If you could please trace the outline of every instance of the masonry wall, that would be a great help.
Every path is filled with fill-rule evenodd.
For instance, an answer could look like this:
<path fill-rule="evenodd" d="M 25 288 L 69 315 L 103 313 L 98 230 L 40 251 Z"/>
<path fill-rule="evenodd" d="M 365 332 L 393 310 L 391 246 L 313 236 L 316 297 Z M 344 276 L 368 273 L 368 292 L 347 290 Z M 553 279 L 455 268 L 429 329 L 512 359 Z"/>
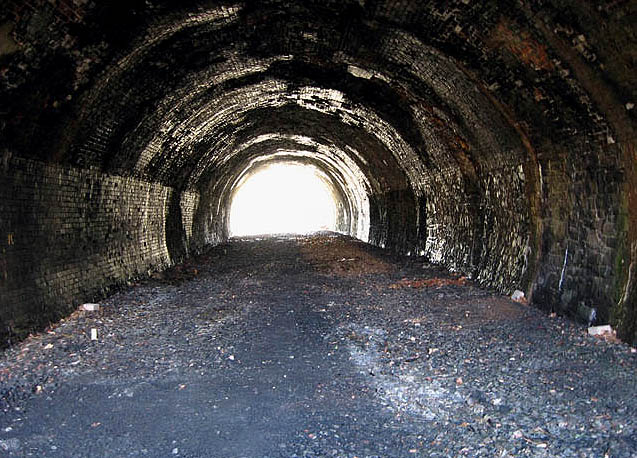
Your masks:
<path fill-rule="evenodd" d="M 485 171 L 473 181 L 457 170 L 452 169 L 443 173 L 431 176 L 426 182 L 426 196 L 422 215 L 426 222 L 426 232 L 421 235 L 422 251 L 432 260 L 469 275 L 484 286 L 492 287 L 509 294 L 516 289 L 526 289 L 520 281 L 532 260 L 528 259 L 530 234 L 529 235 L 530 218 L 528 205 L 524 192 L 525 177 L 521 165 L 511 164 Z"/>
<path fill-rule="evenodd" d="M 622 183 L 625 174 L 618 165 L 618 147 L 606 141 L 595 143 L 574 139 L 563 151 L 546 152 L 541 162 L 543 186 L 541 257 L 535 285 L 534 299 L 536 304 L 543 308 L 570 315 L 585 322 L 592 308 L 596 309 L 599 323 L 611 321 L 625 336 L 630 334 L 623 324 L 611 319 L 615 313 L 625 281 L 621 279 L 623 269 L 622 264 L 630 262 L 630 254 L 623 249 L 623 241 L 626 236 L 622 228 L 621 219 L 626 217 L 626 208 L 622 209 Z"/>
<path fill-rule="evenodd" d="M 432 260 L 469 275 L 481 284 L 509 294 L 515 289 L 521 289 L 531 297 L 533 304 L 545 310 L 569 316 L 581 322 L 588 322 L 592 309 L 596 311 L 597 323 L 612 323 L 624 339 L 633 340 L 636 326 L 630 279 L 631 247 L 625 242 L 628 235 L 630 212 L 622 184 L 626 178 L 620 163 L 620 148 L 605 137 L 596 141 L 589 137 L 571 137 L 569 143 L 539 151 L 539 214 L 532 214 L 525 181 L 535 179 L 526 175 L 522 164 L 513 164 L 481 171 L 475 183 L 456 169 L 430 176 L 426 181 L 426 191 L 421 213 L 426 222 L 426 232 L 421 235 L 422 251 Z M 535 247 L 533 229 L 539 227 L 539 239 Z"/>
<path fill-rule="evenodd" d="M 193 217 L 200 197 L 194 192 L 179 193 L 168 187 L 127 177 L 104 175 L 96 170 L 46 164 L 36 161 L 5 157 L 0 166 L 0 342 L 4 344 L 71 311 L 84 301 L 97 300 L 114 287 L 130 279 L 146 275 L 151 271 L 164 268 L 188 253 L 191 247 Z"/>

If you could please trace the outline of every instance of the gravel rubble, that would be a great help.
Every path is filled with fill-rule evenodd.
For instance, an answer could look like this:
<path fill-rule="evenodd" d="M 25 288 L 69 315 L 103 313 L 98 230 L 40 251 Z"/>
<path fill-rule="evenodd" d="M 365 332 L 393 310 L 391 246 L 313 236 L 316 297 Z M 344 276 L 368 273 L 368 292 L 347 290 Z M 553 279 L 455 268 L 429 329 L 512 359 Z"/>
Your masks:
<path fill-rule="evenodd" d="M 637 457 L 637 353 L 627 345 L 589 336 L 584 326 L 556 317 L 479 287 L 419 258 L 396 256 L 344 236 L 323 235 L 236 239 L 105 299 L 96 312 L 80 311 L 0 354 L 0 452 L 10 456 L 128 456 L 401 457 L 422 456 Z M 91 329 L 97 329 L 98 340 L 91 340 Z"/>

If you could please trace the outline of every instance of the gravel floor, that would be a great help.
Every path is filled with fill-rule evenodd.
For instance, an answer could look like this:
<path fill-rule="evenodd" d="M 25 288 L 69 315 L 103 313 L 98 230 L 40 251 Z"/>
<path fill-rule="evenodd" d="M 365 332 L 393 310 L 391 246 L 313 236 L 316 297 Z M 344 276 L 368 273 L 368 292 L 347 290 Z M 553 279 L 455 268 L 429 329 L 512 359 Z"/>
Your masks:
<path fill-rule="evenodd" d="M 216 247 L 200 257 L 102 301 L 99 312 L 78 312 L 40 335 L 33 336 L 0 355 L 0 452 L 12 456 L 305 457 L 518 456 L 637 457 L 637 354 L 629 346 L 587 336 L 584 328 L 479 288 L 419 259 L 399 258 L 346 237 L 323 234 L 318 236 L 239 240 Z M 98 341 L 91 341 L 91 329 L 97 329 Z"/>

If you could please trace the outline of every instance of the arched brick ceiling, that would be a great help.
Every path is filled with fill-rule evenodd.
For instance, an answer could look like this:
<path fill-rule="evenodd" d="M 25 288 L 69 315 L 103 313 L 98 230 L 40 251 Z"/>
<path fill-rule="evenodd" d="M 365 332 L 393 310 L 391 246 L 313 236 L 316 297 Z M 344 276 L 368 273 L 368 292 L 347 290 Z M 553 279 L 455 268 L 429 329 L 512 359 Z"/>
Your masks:
<path fill-rule="evenodd" d="M 32 14 L 31 22 L 53 14 L 68 31 L 55 45 L 58 71 L 75 72 L 71 94 L 54 94 L 61 81 L 48 81 L 51 94 L 45 94 L 49 111 L 65 111 L 74 120 L 61 126 L 45 114 L 18 124 L 20 132 L 8 130 L 16 143 L 25 143 L 24 155 L 48 155 L 56 160 L 80 166 L 96 166 L 113 173 L 129 173 L 180 188 L 202 185 L 198 179 L 262 129 L 272 112 L 295 111 L 291 121 L 279 118 L 271 132 L 298 129 L 293 133 L 326 138 L 322 126 L 332 117 L 343 127 L 331 128 L 327 137 L 367 136 L 372 144 L 385 147 L 384 155 L 394 157 L 416 195 L 421 193 L 419 182 L 442 170 L 457 169 L 470 178 L 483 166 L 488 169 L 501 162 L 520 163 L 531 160 L 522 137 L 559 139 L 582 130 L 611 137 L 611 130 L 559 56 L 544 41 L 530 6 L 506 9 L 496 3 L 461 1 L 439 4 L 435 2 L 194 2 L 176 7 L 159 2 L 152 7 L 146 5 L 77 7 L 74 17 L 62 16 L 62 4 Z M 31 149 L 28 144 L 39 141 L 27 134 L 40 127 L 51 134 L 45 145 Z M 591 53 L 584 38 L 577 36 L 583 56 Z M 547 18 L 557 14 L 548 6 L 539 10 Z M 40 36 L 32 31 L 34 47 Z M 94 76 L 84 84 L 84 73 Z M 317 112 L 326 116 L 317 123 Z M 20 108 L 10 106 L 11 115 Z"/>
<path fill-rule="evenodd" d="M 264 2 L 217 5 L 213 1 L 182 5 L 183 12 L 158 3 L 155 8 L 78 8 L 87 22 L 69 24 L 69 33 L 57 47 L 60 57 L 77 46 L 85 56 L 75 68 L 74 86 L 81 82 L 84 68 L 101 78 L 82 100 L 81 116 L 94 128 L 114 132 L 117 141 L 140 122 L 136 116 L 176 108 L 175 98 L 214 99 L 227 92 L 267 81 L 282 81 L 289 87 L 321 87 L 340 90 L 357 102 L 379 109 L 378 105 L 403 121 L 404 139 L 417 148 L 427 150 L 419 133 L 425 121 L 416 126 L 405 111 L 419 108 L 418 117 L 427 117 L 429 122 L 456 123 L 457 134 L 469 138 L 474 130 L 498 124 L 498 115 L 483 111 L 488 104 L 476 90 L 482 86 L 499 98 L 519 98 L 530 94 L 539 107 L 517 107 L 555 115 L 515 120 L 526 121 L 530 131 L 551 128 L 550 121 L 559 121 L 557 131 L 569 129 L 569 121 L 580 130 L 588 112 L 590 125 L 596 120 L 588 98 L 557 54 L 547 46 L 533 23 L 536 17 L 529 7 L 505 9 L 488 2 L 387 2 L 354 2 Z M 88 36 L 103 37 L 98 46 L 107 51 L 79 47 Z M 593 58 L 585 37 L 578 35 L 582 55 Z M 544 4 L 540 11 L 547 19 L 558 14 Z M 558 31 L 576 33 L 572 26 L 563 26 Z M 130 40 L 115 40 L 118 35 L 130 35 Z M 475 150 L 485 149 L 485 145 L 472 145 Z M 90 163 L 92 158 L 73 158 Z M 49 15 L 62 14 L 55 8 Z M 434 109 L 443 116 L 430 115 Z M 352 78 L 342 77 L 348 70 Z"/>
<path fill-rule="evenodd" d="M 132 169 L 153 179 L 152 170 L 145 170 L 160 148 L 163 167 L 176 171 L 181 166 L 192 168 L 191 173 L 205 173 L 206 164 L 215 165 L 211 154 L 234 148 L 250 133 L 250 124 L 258 126 L 271 110 L 299 106 L 292 122 L 295 128 L 308 134 L 322 125 L 315 122 L 313 111 L 334 117 L 347 127 L 332 130 L 332 136 L 339 136 L 347 128 L 361 129 L 370 133 L 400 161 L 414 188 L 427 171 L 457 167 L 458 161 L 478 163 L 482 160 L 520 160 L 524 150 L 514 131 L 458 63 L 404 31 L 385 25 L 372 30 L 361 23 L 355 49 L 351 40 L 335 39 L 339 35 L 354 33 L 351 17 L 345 25 L 333 21 L 316 24 L 322 36 L 305 32 L 283 43 L 279 42 L 278 25 L 269 20 L 270 11 L 278 11 L 283 18 L 288 10 L 260 10 L 250 11 L 217 9 L 194 18 L 190 16 L 175 24 L 151 27 L 144 43 L 119 60 L 88 95 L 83 103 L 78 131 L 67 153 L 70 162 L 82 165 L 104 165 L 112 171 Z M 285 123 L 278 122 L 276 129 L 285 129 Z M 297 53 L 289 53 L 293 43 Z"/>

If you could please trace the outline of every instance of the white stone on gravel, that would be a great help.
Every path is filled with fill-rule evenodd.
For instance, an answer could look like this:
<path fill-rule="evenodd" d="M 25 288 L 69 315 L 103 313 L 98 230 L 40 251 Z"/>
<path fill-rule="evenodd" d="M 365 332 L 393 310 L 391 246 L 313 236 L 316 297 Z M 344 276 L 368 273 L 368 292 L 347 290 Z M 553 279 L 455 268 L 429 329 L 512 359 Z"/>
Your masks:
<path fill-rule="evenodd" d="M 80 308 L 84 311 L 99 311 L 100 307 L 100 305 L 95 303 L 84 303 L 86 304 L 82 304 Z"/>
<path fill-rule="evenodd" d="M 10 438 L 8 439 L 0 440 L 0 449 L 7 452 L 16 452 L 20 450 L 21 448 L 21 444 L 18 438 Z"/>
<path fill-rule="evenodd" d="M 592 336 L 601 335 L 605 334 L 606 333 L 611 333 L 611 335 L 613 331 L 610 325 L 600 325 L 602 326 L 597 326 L 589 327 L 588 330 L 588 334 Z"/>

